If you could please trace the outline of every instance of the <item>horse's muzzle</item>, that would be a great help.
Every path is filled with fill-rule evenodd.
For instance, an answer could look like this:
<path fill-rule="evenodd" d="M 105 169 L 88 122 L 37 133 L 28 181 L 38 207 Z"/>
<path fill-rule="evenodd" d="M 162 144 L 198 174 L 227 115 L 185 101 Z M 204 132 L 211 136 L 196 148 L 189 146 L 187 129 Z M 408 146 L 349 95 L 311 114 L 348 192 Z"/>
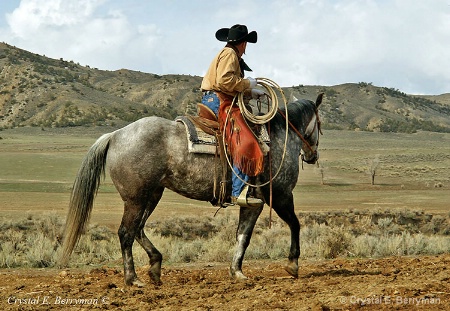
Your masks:
<path fill-rule="evenodd" d="M 319 158 L 319 153 L 318 155 L 317 149 L 313 154 L 311 158 L 306 159 L 304 154 L 301 154 L 301 158 L 303 162 L 306 162 L 308 164 L 315 164 L 317 162 Z"/>

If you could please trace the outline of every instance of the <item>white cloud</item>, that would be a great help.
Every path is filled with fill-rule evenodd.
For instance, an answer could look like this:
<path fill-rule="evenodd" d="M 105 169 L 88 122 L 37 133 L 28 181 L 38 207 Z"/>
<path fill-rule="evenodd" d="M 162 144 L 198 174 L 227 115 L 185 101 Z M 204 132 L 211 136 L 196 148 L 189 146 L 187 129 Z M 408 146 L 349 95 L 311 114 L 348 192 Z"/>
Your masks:
<path fill-rule="evenodd" d="M 170 0 L 154 0 L 146 2 L 135 0 L 21 0 L 19 6 L 5 15 L 7 23 L 0 30 L 0 34 L 4 41 L 33 52 L 56 58 L 62 58 L 104 69 L 126 68 L 160 74 L 174 73 L 200 75 L 204 74 L 211 60 L 223 45 L 213 37 L 217 29 L 239 23 L 247 24 L 250 30 L 258 30 L 258 44 L 248 46 L 245 59 L 254 71 L 251 75 L 268 77 L 284 86 L 303 84 L 333 85 L 349 82 L 371 82 L 377 85 L 397 88 L 407 93 L 442 93 L 450 91 L 450 3 L 440 0 L 276 0 L 270 1 L 242 0 L 238 7 L 225 0 L 212 1 L 206 0 L 178 1 Z"/>
<path fill-rule="evenodd" d="M 283 5 L 272 11 L 272 17 L 277 21 L 265 35 L 270 36 L 268 44 L 260 43 L 270 52 L 261 56 L 271 60 L 264 68 L 270 72 L 285 75 L 286 85 L 303 84 L 321 84 L 330 85 L 348 82 L 372 82 L 377 85 L 399 88 L 410 93 L 433 92 L 450 92 L 449 82 L 450 78 L 449 66 L 450 42 L 449 34 L 450 6 L 438 0 L 424 2 L 400 0 L 396 1 L 366 1 L 344 0 L 340 1 L 324 1 L 292 2 L 280 1 Z"/>
<path fill-rule="evenodd" d="M 18 8 L 6 17 L 13 34 L 21 38 L 25 38 L 47 28 L 54 28 L 78 25 L 88 19 L 96 8 L 104 2 L 103 0 L 82 0 L 76 1 L 68 0 L 22 0 Z"/>
<path fill-rule="evenodd" d="M 7 14 L 7 19 L 11 36 L 12 43 L 22 48 L 54 58 L 63 58 L 84 64 L 91 65 L 104 69 L 118 69 L 126 66 L 130 57 L 129 53 L 138 52 L 145 48 L 150 52 L 158 37 L 156 25 L 133 25 L 128 18 L 119 10 L 109 10 L 102 7 L 106 0 L 22 0 L 19 6 L 11 14 Z M 122 60 L 124 66 L 119 66 Z"/>

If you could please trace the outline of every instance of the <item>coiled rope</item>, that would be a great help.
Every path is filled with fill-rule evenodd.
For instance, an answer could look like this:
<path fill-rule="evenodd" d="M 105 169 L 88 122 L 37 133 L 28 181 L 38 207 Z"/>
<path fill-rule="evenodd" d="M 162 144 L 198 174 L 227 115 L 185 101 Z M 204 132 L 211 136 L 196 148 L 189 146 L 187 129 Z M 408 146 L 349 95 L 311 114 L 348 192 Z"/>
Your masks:
<path fill-rule="evenodd" d="M 278 97 L 275 91 L 275 89 L 279 91 L 284 101 L 286 107 L 286 99 L 282 90 L 280 86 L 273 81 L 269 79 L 265 78 L 256 78 L 257 84 L 261 85 L 265 90 L 265 92 L 269 97 L 272 103 L 269 108 L 268 112 L 263 115 L 255 115 L 250 111 L 247 108 L 244 103 L 244 92 L 242 92 L 237 95 L 238 99 L 238 105 L 242 114 L 246 120 L 259 125 L 264 124 L 270 121 L 276 114 L 278 110 L 279 104 Z"/>
<path fill-rule="evenodd" d="M 244 118 L 245 122 L 249 121 L 255 124 L 262 125 L 272 120 L 278 111 L 279 105 L 279 100 L 276 91 L 280 93 L 284 103 L 285 111 L 286 128 L 285 131 L 285 138 L 282 156 L 278 169 L 274 176 L 271 176 L 267 182 L 258 185 L 249 183 L 241 178 L 234 169 L 226 151 L 225 154 L 226 159 L 233 173 L 243 182 L 248 186 L 257 187 L 262 187 L 272 182 L 277 176 L 281 170 L 285 158 L 287 146 L 289 125 L 288 116 L 287 101 L 282 89 L 278 84 L 271 80 L 266 78 L 256 78 L 257 84 L 262 86 L 265 90 L 265 92 L 270 99 L 271 105 L 269 105 L 268 113 L 261 115 L 254 115 L 246 106 L 244 102 L 244 91 L 236 95 L 233 100 L 232 105 L 237 104 Z M 229 109 L 227 115 L 224 126 L 226 128 L 232 109 Z M 223 143 L 226 147 L 226 138 L 223 134 Z M 248 129 L 251 129 L 250 125 Z"/>

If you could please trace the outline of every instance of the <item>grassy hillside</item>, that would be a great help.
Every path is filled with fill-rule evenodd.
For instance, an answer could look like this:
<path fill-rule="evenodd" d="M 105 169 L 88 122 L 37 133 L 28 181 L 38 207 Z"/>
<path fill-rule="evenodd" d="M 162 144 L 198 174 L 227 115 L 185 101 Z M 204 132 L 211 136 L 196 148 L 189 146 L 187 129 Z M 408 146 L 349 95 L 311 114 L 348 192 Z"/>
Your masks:
<path fill-rule="evenodd" d="M 122 125 L 148 115 L 156 115 L 171 119 L 181 114 L 196 114 L 196 103 L 200 102 L 201 94 L 199 88 L 202 77 L 182 75 L 159 75 L 126 70 L 106 71 L 79 65 L 73 61 L 51 59 L 0 42 L 0 128 L 11 128 L 25 126 L 56 127 L 106 125 Z M 450 132 L 450 94 L 443 94 L 436 96 L 411 96 L 392 88 L 374 86 L 370 83 L 362 82 L 330 86 L 293 86 L 284 88 L 287 97 L 307 98 L 314 100 L 320 91 L 326 94 L 321 110 L 324 128 L 390 132 L 414 132 L 421 130 L 444 132 Z"/>
<path fill-rule="evenodd" d="M 193 85 L 199 85 L 200 77 L 178 76 L 161 76 L 125 70 L 121 70 L 113 72 L 84 67 L 71 61 L 55 60 L 6 45 L 0 43 L 0 128 L 11 128 L 21 126 L 61 127 L 82 125 L 89 126 L 116 123 L 129 123 L 147 115 L 158 115 L 167 118 L 171 118 L 188 110 L 189 103 L 194 103 L 199 93 L 197 89 L 194 90 Z"/>

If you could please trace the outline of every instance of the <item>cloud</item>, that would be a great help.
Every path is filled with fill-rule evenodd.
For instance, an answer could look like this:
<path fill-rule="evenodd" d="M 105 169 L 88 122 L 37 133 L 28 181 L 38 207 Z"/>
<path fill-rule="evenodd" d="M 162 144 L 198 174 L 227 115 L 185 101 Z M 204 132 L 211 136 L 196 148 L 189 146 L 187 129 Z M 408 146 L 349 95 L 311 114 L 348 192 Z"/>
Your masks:
<path fill-rule="evenodd" d="M 272 18 L 277 23 L 270 23 L 270 29 L 265 28 L 261 36 L 262 49 L 268 52 L 260 56 L 271 60 L 262 67 L 263 74 L 272 75 L 284 80 L 286 85 L 309 84 L 333 85 L 348 82 L 371 82 L 378 85 L 398 88 L 411 93 L 423 93 L 450 92 L 449 54 L 450 50 L 450 7 L 441 1 L 435 0 L 425 2 L 400 0 L 394 1 L 358 1 L 352 0 L 330 1 L 278 1 L 277 7 L 270 8 Z M 268 41 L 264 43 L 264 37 L 269 37 Z"/>
<path fill-rule="evenodd" d="M 158 28 L 154 25 L 148 25 L 132 24 L 127 17 L 119 10 L 109 10 L 102 7 L 106 0 L 22 0 L 19 6 L 12 13 L 7 15 L 7 19 L 13 43 L 23 48 L 55 58 L 63 58 L 86 64 L 93 65 L 102 69 L 119 69 L 122 60 L 124 66 L 134 63 L 126 61 L 133 52 L 140 54 L 143 49 L 149 51 L 155 46 L 158 39 Z M 133 65 L 138 68 L 138 63 Z"/>
<path fill-rule="evenodd" d="M 397 88 L 404 92 L 436 94 L 450 91 L 450 6 L 446 1 L 438 0 L 421 1 L 413 0 L 241 0 L 239 6 L 230 5 L 228 0 L 209 1 L 205 0 L 180 1 L 168 0 L 154 0 L 146 2 L 131 0 L 21 0 L 20 5 L 6 15 L 7 27 L 0 28 L 0 35 L 7 42 L 28 50 L 54 58 L 62 58 L 108 70 L 124 68 L 159 74 L 176 73 L 182 74 L 203 75 L 214 56 L 224 44 L 215 39 L 214 34 L 217 29 L 241 23 L 258 32 L 258 43 L 247 46 L 247 53 L 244 57 L 254 71 L 251 75 L 270 78 L 283 86 L 303 84 L 332 85 L 350 82 L 371 82 L 375 85 Z"/>

